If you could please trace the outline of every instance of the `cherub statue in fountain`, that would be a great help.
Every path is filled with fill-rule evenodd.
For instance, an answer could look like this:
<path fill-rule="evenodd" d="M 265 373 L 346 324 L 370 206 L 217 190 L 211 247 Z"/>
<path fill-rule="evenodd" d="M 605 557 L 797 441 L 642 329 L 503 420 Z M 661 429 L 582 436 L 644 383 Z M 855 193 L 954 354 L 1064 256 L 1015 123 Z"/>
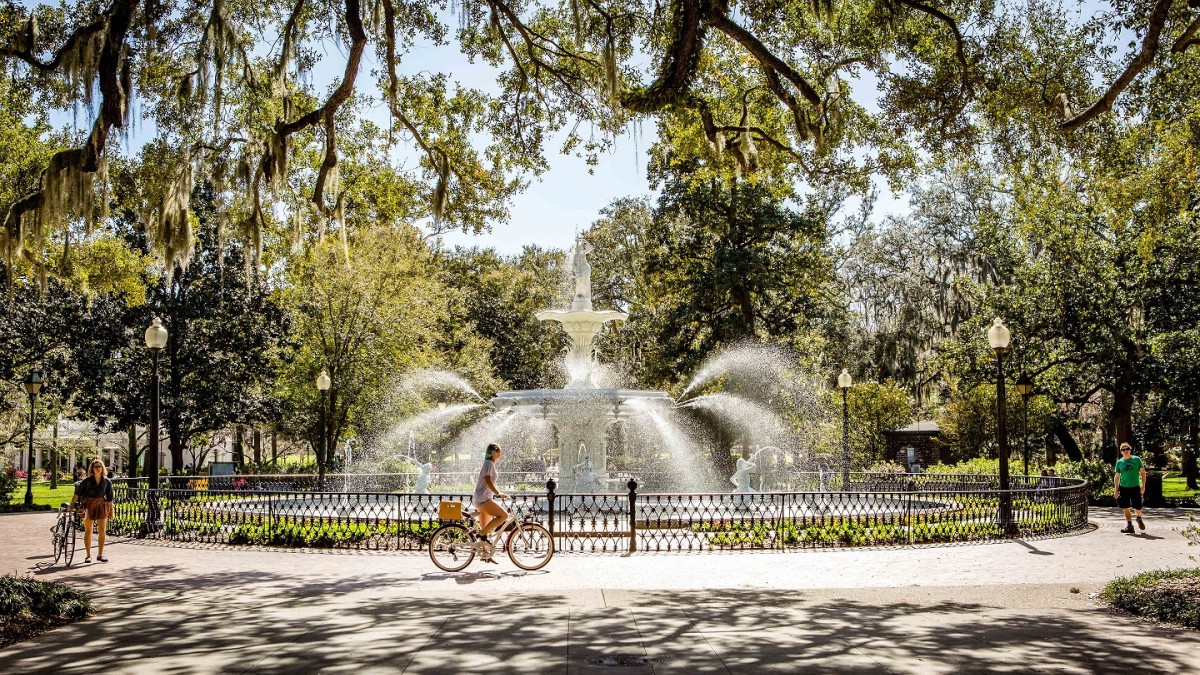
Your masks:
<path fill-rule="evenodd" d="M 735 473 L 730 477 L 730 481 L 736 486 L 734 492 L 736 494 L 752 493 L 756 491 L 751 487 L 751 479 L 750 475 L 758 466 L 750 460 L 750 454 L 747 449 L 737 460 Z"/>
<path fill-rule="evenodd" d="M 572 473 L 577 489 L 598 491 L 604 489 L 604 481 L 596 474 L 590 456 L 586 455 L 584 443 L 580 443 L 580 461 L 572 467 Z"/>
<path fill-rule="evenodd" d="M 431 462 L 419 463 L 420 472 L 415 484 L 414 493 L 419 494 L 430 494 L 430 488 L 429 488 L 433 466 Z"/>

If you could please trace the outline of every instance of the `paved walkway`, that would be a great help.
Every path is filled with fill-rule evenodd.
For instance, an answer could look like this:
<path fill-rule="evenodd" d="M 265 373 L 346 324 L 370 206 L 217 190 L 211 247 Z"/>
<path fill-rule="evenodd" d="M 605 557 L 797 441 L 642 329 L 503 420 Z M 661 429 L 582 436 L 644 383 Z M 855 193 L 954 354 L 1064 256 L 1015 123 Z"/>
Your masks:
<path fill-rule="evenodd" d="M 497 566 L 475 563 L 466 574 L 440 574 L 423 554 L 280 552 L 225 547 L 189 548 L 133 541 L 111 544 L 108 564 L 36 571 L 48 545 L 52 514 L 0 514 L 0 572 L 34 573 L 38 578 L 65 581 L 92 591 L 97 616 L 0 651 L 0 673 L 542 673 L 1087 673 L 1200 673 L 1200 634 L 1112 614 L 1089 595 L 1117 576 L 1155 569 L 1200 565 L 1200 549 L 1189 547 L 1179 532 L 1188 524 L 1186 511 L 1155 511 L 1145 536 L 1121 535 L 1122 521 L 1114 509 L 1092 511 L 1097 530 L 1071 537 L 979 545 L 755 553 L 560 555 L 541 573 L 521 573 L 504 560 Z M 635 666 L 610 667 L 623 658 Z"/>

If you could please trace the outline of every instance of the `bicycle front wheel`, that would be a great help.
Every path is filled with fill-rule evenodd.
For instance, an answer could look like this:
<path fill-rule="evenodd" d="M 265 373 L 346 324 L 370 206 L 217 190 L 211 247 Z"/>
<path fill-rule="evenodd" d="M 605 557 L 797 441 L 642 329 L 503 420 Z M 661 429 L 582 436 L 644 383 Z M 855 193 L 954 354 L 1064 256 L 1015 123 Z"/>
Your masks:
<path fill-rule="evenodd" d="M 546 565 L 552 557 L 554 552 L 554 543 L 551 535 L 545 527 L 535 523 L 522 523 L 511 532 L 506 543 L 510 560 L 520 569 L 530 571 L 539 569 Z"/>
<path fill-rule="evenodd" d="M 448 572 L 459 572 L 469 565 L 475 556 L 474 541 L 467 529 L 461 525 L 451 524 L 442 527 L 435 531 L 429 542 L 429 553 L 431 560 L 438 568 Z"/>
<path fill-rule="evenodd" d="M 76 530 L 73 516 L 68 516 L 67 521 L 67 526 L 63 528 L 66 531 L 61 534 L 61 557 L 65 566 L 69 567 L 72 563 L 76 545 Z"/>
<path fill-rule="evenodd" d="M 66 528 L 65 519 L 60 515 L 56 525 L 51 529 L 52 533 L 52 541 L 54 564 L 58 563 L 62 556 L 63 550 L 63 546 L 64 532 Z"/>

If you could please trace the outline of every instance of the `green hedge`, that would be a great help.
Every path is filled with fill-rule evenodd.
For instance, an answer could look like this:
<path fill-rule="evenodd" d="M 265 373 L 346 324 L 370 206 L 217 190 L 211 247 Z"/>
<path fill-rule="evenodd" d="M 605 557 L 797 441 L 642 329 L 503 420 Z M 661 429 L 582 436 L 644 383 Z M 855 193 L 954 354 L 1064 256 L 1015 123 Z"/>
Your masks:
<path fill-rule="evenodd" d="M 399 537 L 415 539 L 425 544 L 441 523 L 435 522 L 404 524 L 374 525 L 363 523 L 330 523 L 276 522 L 269 524 L 245 524 L 237 526 L 229 535 L 229 543 L 286 547 L 336 548 L 350 546 L 374 539 L 384 544 Z"/>

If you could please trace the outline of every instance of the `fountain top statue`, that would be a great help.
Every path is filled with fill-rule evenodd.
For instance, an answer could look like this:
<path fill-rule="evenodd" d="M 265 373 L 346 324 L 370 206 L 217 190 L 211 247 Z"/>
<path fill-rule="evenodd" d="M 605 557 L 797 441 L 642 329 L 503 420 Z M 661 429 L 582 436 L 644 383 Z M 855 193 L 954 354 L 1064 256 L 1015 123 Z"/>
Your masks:
<path fill-rule="evenodd" d="M 572 377 L 566 388 L 571 389 L 595 388 L 596 384 L 592 380 L 592 342 L 605 323 L 616 320 L 626 320 L 627 314 L 615 310 L 593 311 L 592 306 L 590 279 L 591 267 L 586 257 L 593 249 L 587 241 L 579 237 L 576 242 L 572 262 L 572 266 L 575 279 L 575 294 L 568 310 L 544 310 L 535 315 L 541 321 L 555 321 L 560 322 L 572 341 L 567 360 Z"/>

